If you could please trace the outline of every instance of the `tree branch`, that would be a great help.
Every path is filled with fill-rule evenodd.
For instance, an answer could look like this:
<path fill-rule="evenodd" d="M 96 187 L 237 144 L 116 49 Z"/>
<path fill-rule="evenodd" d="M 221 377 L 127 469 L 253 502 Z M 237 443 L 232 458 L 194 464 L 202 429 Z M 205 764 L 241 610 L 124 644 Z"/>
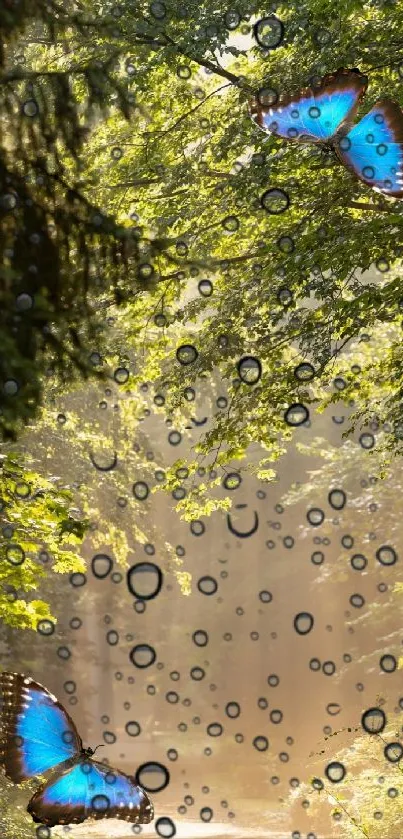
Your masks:
<path fill-rule="evenodd" d="M 135 179 L 131 181 L 125 182 L 121 182 L 117 184 L 113 185 L 107 185 L 103 187 L 111 190 L 116 190 L 121 188 L 130 187 L 147 187 L 153 184 L 160 183 L 160 179 L 155 178 L 153 179 Z"/>
<path fill-rule="evenodd" d="M 173 124 L 163 131 L 159 132 L 159 136 L 164 136 L 174 130 L 185 120 L 191 115 L 197 111 L 205 102 L 217 93 L 222 90 L 230 86 L 230 83 L 221 86 L 207 95 L 204 99 L 191 109 L 184 114 Z"/>
<path fill-rule="evenodd" d="M 207 59 L 199 57 L 189 53 L 173 41 L 171 37 L 164 32 L 164 37 L 167 39 L 168 43 L 172 45 L 178 53 L 184 56 L 209 70 L 213 73 L 221 76 L 229 81 L 233 85 L 242 89 L 253 90 L 249 85 L 242 82 L 239 77 Z"/>
<path fill-rule="evenodd" d="M 356 202 L 351 200 L 347 206 L 353 208 L 368 210 L 371 210 L 377 212 L 395 213 L 395 211 L 391 208 L 384 207 L 376 205 Z"/>

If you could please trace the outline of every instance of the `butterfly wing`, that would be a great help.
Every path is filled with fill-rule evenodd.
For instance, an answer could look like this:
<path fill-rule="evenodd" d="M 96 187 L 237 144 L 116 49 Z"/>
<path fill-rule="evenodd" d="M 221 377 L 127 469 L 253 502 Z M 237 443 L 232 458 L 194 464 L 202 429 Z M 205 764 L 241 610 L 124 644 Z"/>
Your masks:
<path fill-rule="evenodd" d="M 354 172 L 357 177 L 376 190 L 395 197 L 403 197 L 403 113 L 398 104 L 388 99 L 380 99 L 374 106 L 350 131 L 335 144 L 336 152 L 343 163 Z"/>
<path fill-rule="evenodd" d="M 280 97 L 279 104 L 274 107 L 265 107 L 263 98 L 255 97 L 250 104 L 250 111 L 252 118 L 262 129 L 285 139 L 297 141 L 308 141 L 316 143 L 329 141 L 344 126 L 352 122 L 367 87 L 368 79 L 356 69 L 339 68 L 335 73 L 325 75 L 316 88 L 306 88 L 296 95 Z"/>
<path fill-rule="evenodd" d="M 41 786 L 31 799 L 27 809 L 34 821 L 51 826 L 61 824 L 82 823 L 85 819 L 118 818 L 134 823 L 149 823 L 154 817 L 153 806 L 145 791 L 135 783 L 129 776 L 106 765 L 83 757 L 75 766 L 61 775 L 55 780 Z"/>
<path fill-rule="evenodd" d="M 82 742 L 72 720 L 63 707 L 47 689 L 30 678 L 17 673 L 1 672 L 0 677 L 1 711 L 0 744 L 0 765 L 4 767 L 6 776 L 16 783 L 41 774 L 80 753 L 82 749 Z"/>

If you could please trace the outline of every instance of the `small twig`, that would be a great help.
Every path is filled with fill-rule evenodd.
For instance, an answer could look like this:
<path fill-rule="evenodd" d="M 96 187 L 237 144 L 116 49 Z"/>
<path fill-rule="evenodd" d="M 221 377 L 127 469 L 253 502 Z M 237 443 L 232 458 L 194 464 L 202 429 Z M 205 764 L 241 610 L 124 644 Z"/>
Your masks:
<path fill-rule="evenodd" d="M 377 212 L 381 212 L 392 213 L 396 212 L 393 209 L 377 205 L 369 204 L 365 204 L 353 201 L 349 201 L 351 202 L 346 206 L 359 209 L 371 210 Z"/>
<path fill-rule="evenodd" d="M 358 824 L 356 820 L 352 817 L 347 809 L 341 801 L 335 796 L 326 790 L 327 795 L 335 801 L 336 801 L 338 806 L 342 809 L 347 816 L 353 826 L 359 830 L 360 830 L 363 835 L 368 839 L 369 839 L 369 835 L 365 828 Z"/>
<path fill-rule="evenodd" d="M 135 179 L 131 181 L 118 183 L 113 185 L 105 185 L 104 188 L 114 190 L 127 187 L 148 187 L 148 186 L 156 183 L 160 183 L 160 179 L 157 178 L 153 179 Z"/>
<path fill-rule="evenodd" d="M 160 136 L 164 136 L 174 130 L 189 116 L 193 114 L 213 96 L 222 90 L 232 85 L 229 83 L 221 86 L 207 95 L 206 97 L 195 106 L 184 114 L 172 125 L 163 131 L 159 132 Z"/>

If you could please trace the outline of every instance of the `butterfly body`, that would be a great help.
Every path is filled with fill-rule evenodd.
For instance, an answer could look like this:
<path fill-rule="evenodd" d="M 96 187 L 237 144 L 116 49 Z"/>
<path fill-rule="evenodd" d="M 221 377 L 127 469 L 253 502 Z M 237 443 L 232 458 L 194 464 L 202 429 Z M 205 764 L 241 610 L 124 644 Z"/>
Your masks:
<path fill-rule="evenodd" d="M 56 698 L 40 684 L 21 674 L 2 672 L 0 676 L 1 714 L 0 749 L 0 763 L 4 768 L 6 776 L 15 783 L 44 775 L 47 779 L 30 799 L 27 809 L 35 822 L 52 826 L 59 824 L 81 823 L 88 818 L 122 818 L 135 823 L 149 823 L 153 817 L 153 806 L 146 792 L 129 776 L 93 759 L 94 749 L 84 748 L 80 737 L 71 718 Z"/>
<path fill-rule="evenodd" d="M 339 161 L 362 181 L 376 190 L 395 197 L 403 197 L 403 113 L 398 104 L 387 98 L 380 99 L 356 125 L 351 126 L 367 89 L 368 78 L 357 69 L 340 68 L 334 73 L 324 76 L 317 86 L 303 89 L 297 96 L 282 95 L 275 106 L 265 102 L 264 93 L 252 99 L 250 109 L 253 120 L 265 131 L 292 142 L 301 143 L 313 143 L 334 151 Z"/>

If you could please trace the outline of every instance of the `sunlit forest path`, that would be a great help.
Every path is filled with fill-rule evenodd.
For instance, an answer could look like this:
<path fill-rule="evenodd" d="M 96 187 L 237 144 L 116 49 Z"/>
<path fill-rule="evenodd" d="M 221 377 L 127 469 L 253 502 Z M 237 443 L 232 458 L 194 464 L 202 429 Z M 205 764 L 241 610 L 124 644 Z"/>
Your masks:
<path fill-rule="evenodd" d="M 320 775 L 342 747 L 352 796 L 360 763 L 354 746 L 363 710 L 382 700 L 392 706 L 399 701 L 400 673 L 381 672 L 380 655 L 399 644 L 400 599 L 393 591 L 393 566 L 388 567 L 388 551 L 402 552 L 397 498 L 392 489 L 400 474 L 380 486 L 363 467 L 358 470 L 360 446 L 355 445 L 354 461 L 341 476 L 336 463 L 320 470 L 320 458 L 301 453 L 292 445 L 282 460 L 278 482 L 263 491 L 261 483 L 246 475 L 233 491 L 234 503 L 230 514 L 217 514 L 201 527 L 177 520 L 172 501 L 158 493 L 145 498 L 142 525 L 151 538 L 143 545 L 129 540 L 130 591 L 126 572 L 121 571 L 101 530 L 98 549 L 83 548 L 89 572 L 53 580 L 50 590 L 58 625 L 51 637 L 7 631 L 8 654 L 2 665 L 35 673 L 70 709 L 86 745 L 106 744 L 104 756 L 130 774 L 146 763 L 142 780 L 155 795 L 156 818 L 172 818 L 179 837 L 220 836 L 288 837 L 293 829 L 331 836 L 330 806 L 308 787 L 312 775 Z M 72 446 L 56 451 L 54 468 L 69 483 L 95 480 L 96 504 L 110 524 L 130 531 L 131 509 L 116 496 L 115 473 L 97 471 L 89 459 L 77 459 Z M 172 457 L 168 428 L 150 415 L 133 441 L 167 467 Z M 309 452 L 318 436 L 338 447 L 342 435 L 329 410 L 298 432 Z M 89 423 L 99 410 L 97 392 L 75 396 L 74 409 Z M 71 827 L 71 835 L 103 837 L 105 828 L 101 825 Z M 157 574 L 168 543 L 176 548 L 160 580 Z M 112 823 L 107 836 L 130 836 L 131 828 Z M 140 469 L 129 475 L 134 484 L 146 478 Z M 117 391 L 109 396 L 109 410 L 120 403 Z M 178 572 L 190 575 L 185 595 Z M 208 407 L 199 404 L 196 409 L 200 417 Z M 64 401 L 65 416 L 69 416 L 69 399 Z M 119 458 L 120 440 L 113 440 Z M 117 471 L 126 469 L 118 458 Z"/>

